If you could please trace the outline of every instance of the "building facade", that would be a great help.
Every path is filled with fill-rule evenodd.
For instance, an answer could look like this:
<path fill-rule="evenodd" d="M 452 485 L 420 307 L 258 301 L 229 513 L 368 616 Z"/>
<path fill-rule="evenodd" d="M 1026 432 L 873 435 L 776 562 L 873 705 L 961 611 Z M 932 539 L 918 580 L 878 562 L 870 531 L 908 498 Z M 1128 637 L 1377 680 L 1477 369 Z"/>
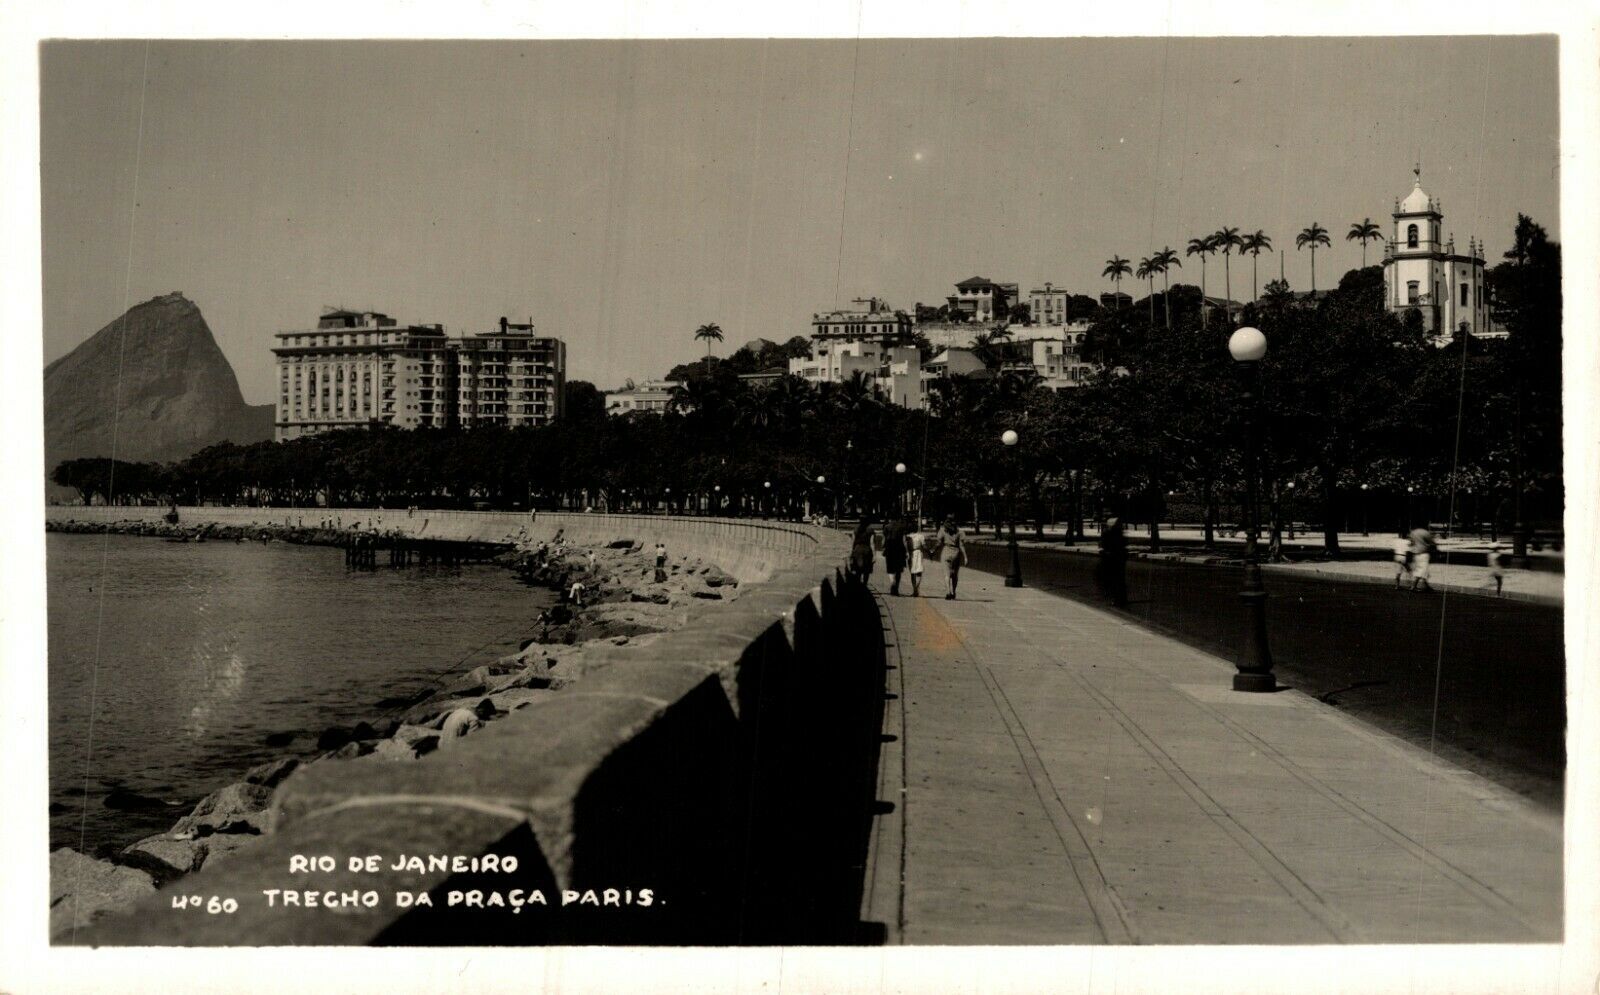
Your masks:
<path fill-rule="evenodd" d="M 606 410 L 609 415 L 625 415 L 634 411 L 662 413 L 668 410 L 674 389 L 683 385 L 680 381 L 647 381 L 632 388 L 608 392 L 606 396 Z"/>
<path fill-rule="evenodd" d="M 1064 325 L 1069 321 L 1070 293 L 1066 289 L 1055 288 L 1051 282 L 1046 282 L 1043 288 L 1035 288 L 1029 291 L 1028 301 L 1031 320 L 1037 325 Z"/>
<path fill-rule="evenodd" d="M 956 284 L 956 293 L 946 298 L 951 313 L 960 312 L 968 321 L 989 322 L 1007 319 L 1010 304 L 1014 302 L 1016 284 L 1000 284 L 978 275 Z"/>
<path fill-rule="evenodd" d="M 441 325 L 402 326 L 383 313 L 338 310 L 322 315 L 315 328 L 277 333 L 276 359 L 279 387 L 275 416 L 275 437 L 280 441 L 331 430 L 389 424 L 407 428 L 447 424 L 449 412 L 435 403 L 433 382 L 445 361 L 446 336 Z"/>
<path fill-rule="evenodd" d="M 534 338 L 531 326 L 508 326 L 503 319 L 500 332 L 451 340 L 439 324 L 401 326 L 385 313 L 336 310 L 320 316 L 316 328 L 276 333 L 275 353 L 279 384 L 274 436 L 279 441 L 343 429 L 391 425 L 406 429 L 487 424 L 523 425 L 542 424 L 559 417 L 564 392 L 565 348 L 560 339 Z"/>
<path fill-rule="evenodd" d="M 1420 314 L 1425 332 L 1438 344 L 1446 343 L 1457 331 L 1480 337 L 1499 337 L 1490 317 L 1490 296 L 1485 277 L 1485 264 L 1480 243 L 1470 237 L 1466 253 L 1457 253 L 1453 234 L 1444 234 L 1441 202 L 1421 189 L 1420 168 L 1416 169 L 1414 190 L 1394 206 L 1392 237 L 1385 248 L 1383 266 L 1386 300 L 1389 309 L 1403 317 L 1409 312 Z"/>
<path fill-rule="evenodd" d="M 894 310 L 877 298 L 854 300 L 858 308 L 815 313 L 812 322 L 811 356 L 789 360 L 789 373 L 814 383 L 844 383 L 859 373 L 878 392 L 901 406 L 918 407 L 922 404 L 921 355 L 912 338 L 912 319 L 906 312 Z"/>
<path fill-rule="evenodd" d="M 530 427 L 551 423 L 562 415 L 565 379 L 565 345 L 560 339 L 536 336 L 533 324 L 513 324 L 501 317 L 497 330 L 455 340 L 449 343 L 454 360 L 453 379 L 457 389 L 455 415 L 460 426 L 503 425 L 509 427 Z"/>

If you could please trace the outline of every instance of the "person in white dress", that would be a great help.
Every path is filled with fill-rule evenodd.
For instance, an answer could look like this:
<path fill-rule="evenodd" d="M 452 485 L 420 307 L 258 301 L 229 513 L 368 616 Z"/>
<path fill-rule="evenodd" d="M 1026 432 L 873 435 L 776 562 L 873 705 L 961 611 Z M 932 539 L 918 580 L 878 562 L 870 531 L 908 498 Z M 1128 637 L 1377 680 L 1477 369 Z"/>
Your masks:
<path fill-rule="evenodd" d="M 924 570 L 924 553 L 927 537 L 922 530 L 922 524 L 919 520 L 916 528 L 905 535 L 904 539 L 907 550 L 907 560 L 912 588 L 912 597 L 920 597 L 920 583 Z"/>

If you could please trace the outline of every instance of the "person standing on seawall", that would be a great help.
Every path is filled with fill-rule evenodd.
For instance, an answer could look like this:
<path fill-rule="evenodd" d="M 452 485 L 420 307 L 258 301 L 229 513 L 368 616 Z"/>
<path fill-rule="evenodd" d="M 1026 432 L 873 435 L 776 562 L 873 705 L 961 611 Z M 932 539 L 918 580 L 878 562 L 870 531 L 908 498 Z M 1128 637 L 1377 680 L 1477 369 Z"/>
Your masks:
<path fill-rule="evenodd" d="M 938 545 L 938 556 L 945 568 L 948 582 L 948 590 L 945 596 L 946 600 L 956 600 L 960 570 L 967 558 L 963 534 L 957 525 L 953 515 L 947 515 L 942 523 L 936 538 Z"/>

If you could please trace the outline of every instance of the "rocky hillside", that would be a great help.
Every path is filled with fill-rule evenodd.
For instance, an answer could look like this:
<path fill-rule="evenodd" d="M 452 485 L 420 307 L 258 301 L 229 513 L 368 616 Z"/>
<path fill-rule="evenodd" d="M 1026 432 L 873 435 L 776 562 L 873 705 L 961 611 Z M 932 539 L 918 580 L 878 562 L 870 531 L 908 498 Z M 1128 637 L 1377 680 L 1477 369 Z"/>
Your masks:
<path fill-rule="evenodd" d="M 44 410 L 46 474 L 60 461 L 75 457 L 112 455 L 114 425 L 116 458 L 131 461 L 168 461 L 182 458 L 207 445 L 226 440 L 245 445 L 272 437 L 273 407 L 246 405 L 235 375 L 197 306 L 177 292 L 138 304 L 68 354 L 44 369 Z"/>

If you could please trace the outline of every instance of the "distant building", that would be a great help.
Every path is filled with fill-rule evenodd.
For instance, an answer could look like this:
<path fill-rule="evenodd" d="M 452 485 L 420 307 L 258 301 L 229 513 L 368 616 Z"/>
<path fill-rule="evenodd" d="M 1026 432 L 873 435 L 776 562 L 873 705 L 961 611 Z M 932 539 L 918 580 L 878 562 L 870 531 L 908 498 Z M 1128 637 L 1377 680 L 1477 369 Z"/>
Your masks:
<path fill-rule="evenodd" d="M 1422 190 L 1418 166 L 1413 191 L 1395 204 L 1393 236 L 1384 249 L 1383 269 L 1387 307 L 1401 317 L 1410 311 L 1420 314 L 1425 332 L 1438 344 L 1446 343 L 1456 331 L 1480 337 L 1503 337 L 1492 324 L 1482 245 L 1470 237 L 1466 254 L 1457 253 L 1453 236 L 1442 234 L 1442 203 Z"/>
<path fill-rule="evenodd" d="M 912 320 L 905 312 L 893 310 L 876 297 L 852 301 L 860 307 L 815 313 L 813 319 L 811 356 L 789 360 L 789 373 L 814 383 L 844 383 L 859 373 L 876 392 L 905 407 L 919 407 L 922 402 L 920 351 L 912 339 Z"/>
<path fill-rule="evenodd" d="M 788 368 L 776 366 L 751 373 L 739 374 L 738 379 L 753 390 L 759 390 L 767 388 L 783 377 L 789 374 Z"/>
<path fill-rule="evenodd" d="M 509 427 L 536 426 L 551 423 L 562 414 L 565 380 L 565 346 L 561 339 L 535 336 L 533 324 L 514 324 L 501 317 L 498 329 L 451 341 L 450 347 L 455 360 L 453 375 L 457 390 L 456 417 L 460 426 L 503 425 Z"/>
<path fill-rule="evenodd" d="M 684 385 L 679 381 L 647 381 L 632 388 L 608 392 L 606 396 L 606 412 L 611 415 L 624 415 L 634 411 L 661 413 L 669 409 L 674 389 Z"/>
<path fill-rule="evenodd" d="M 565 349 L 560 339 L 534 338 L 531 326 L 508 326 L 503 318 L 499 332 L 451 340 L 439 324 L 402 326 L 384 313 L 337 310 L 321 315 L 315 328 L 276 333 L 279 389 L 274 436 L 280 441 L 341 429 L 390 425 L 406 429 L 487 424 L 530 425 L 547 423 L 560 415 L 565 375 Z"/>
<path fill-rule="evenodd" d="M 1007 318 L 1010 304 L 1016 300 L 1016 284 L 1000 284 L 980 276 L 975 276 L 956 284 L 957 293 L 946 298 L 951 314 L 960 313 L 970 321 L 984 322 L 1003 321 Z"/>
<path fill-rule="evenodd" d="M 1063 325 L 1069 320 L 1070 292 L 1063 288 L 1055 288 L 1052 283 L 1046 282 L 1043 288 L 1030 289 L 1028 301 L 1030 317 L 1035 325 Z"/>
<path fill-rule="evenodd" d="M 985 364 L 972 350 L 963 348 L 949 348 L 940 352 L 924 364 L 922 368 L 926 379 L 936 379 L 960 376 L 969 376 L 986 369 Z"/>
<path fill-rule="evenodd" d="M 280 441 L 332 430 L 388 424 L 409 428 L 447 424 L 449 412 L 435 398 L 447 338 L 441 325 L 399 326 L 396 321 L 383 313 L 336 310 L 322 315 L 315 328 L 277 333 L 276 362 L 280 387 L 275 415 L 275 438 Z"/>
<path fill-rule="evenodd" d="M 1101 307 L 1108 311 L 1118 311 L 1131 306 L 1133 298 L 1129 295 L 1118 291 L 1111 293 L 1100 293 L 1099 298 Z"/>
<path fill-rule="evenodd" d="M 1031 337 L 1021 344 L 1029 350 L 1028 361 L 1041 378 L 1045 387 L 1055 390 L 1080 386 L 1090 375 L 1095 366 L 1082 357 L 1082 346 L 1088 330 L 1088 321 L 1083 321 L 1061 327 L 1059 335 Z"/>

